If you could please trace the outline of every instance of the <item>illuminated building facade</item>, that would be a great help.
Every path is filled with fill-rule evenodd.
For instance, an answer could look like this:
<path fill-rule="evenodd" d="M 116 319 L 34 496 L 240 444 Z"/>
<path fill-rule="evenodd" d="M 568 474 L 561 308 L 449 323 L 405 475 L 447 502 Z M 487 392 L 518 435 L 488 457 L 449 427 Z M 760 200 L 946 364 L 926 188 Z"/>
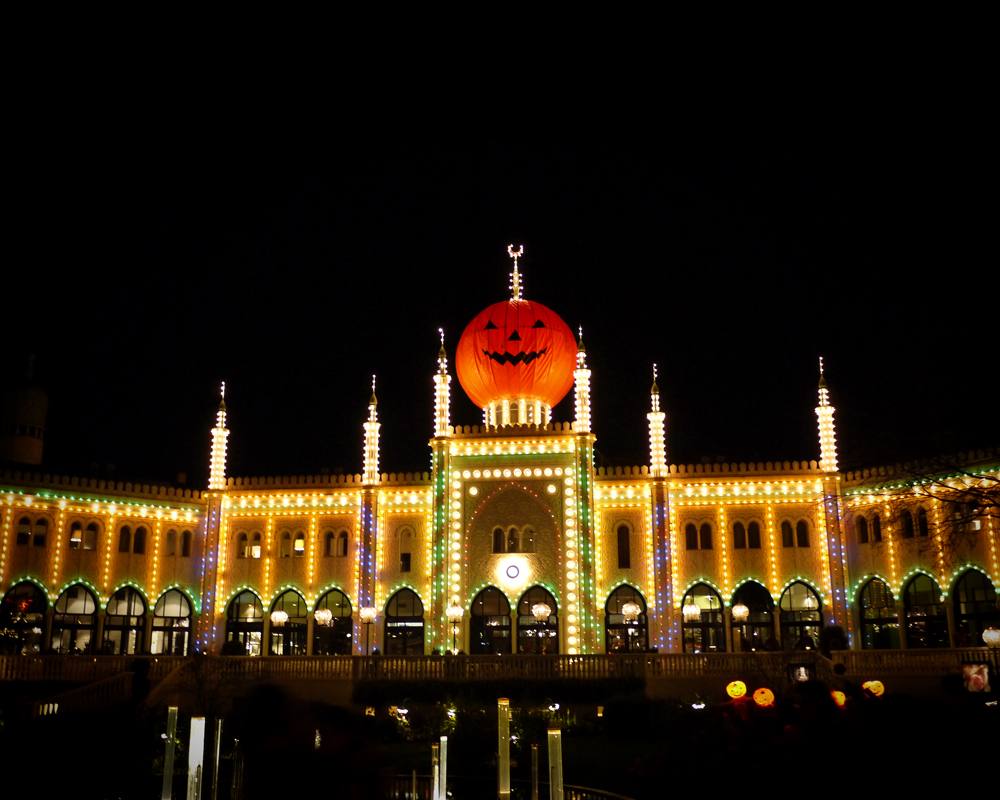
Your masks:
<path fill-rule="evenodd" d="M 635 651 L 686 652 L 815 647 L 822 626 L 841 625 L 852 648 L 976 646 L 984 626 L 997 623 L 997 524 L 989 513 L 960 522 L 966 536 L 954 537 L 953 509 L 938 488 L 996 481 L 1000 465 L 995 453 L 969 454 L 960 473 L 930 482 L 885 470 L 843 475 L 838 470 L 833 409 L 821 369 L 818 407 L 819 459 L 777 463 L 669 465 L 665 424 L 654 370 L 648 415 L 650 467 L 596 469 L 590 419 L 590 372 L 583 343 L 552 310 L 524 298 L 514 250 L 512 296 L 475 316 L 456 347 L 459 383 L 484 414 L 479 425 L 453 424 L 450 417 L 451 375 L 443 338 L 433 379 L 432 470 L 421 474 L 380 472 L 378 406 L 374 384 L 364 428 L 363 471 L 358 475 L 239 478 L 226 476 L 227 426 L 224 400 L 212 431 L 209 487 L 202 492 L 7 470 L 0 480 L 0 627 L 4 652 L 212 653 L 294 655 L 423 654 L 454 649 L 473 654 L 511 653 L 586 654 Z M 575 396 L 575 420 L 554 422 L 551 410 L 571 389 Z"/>

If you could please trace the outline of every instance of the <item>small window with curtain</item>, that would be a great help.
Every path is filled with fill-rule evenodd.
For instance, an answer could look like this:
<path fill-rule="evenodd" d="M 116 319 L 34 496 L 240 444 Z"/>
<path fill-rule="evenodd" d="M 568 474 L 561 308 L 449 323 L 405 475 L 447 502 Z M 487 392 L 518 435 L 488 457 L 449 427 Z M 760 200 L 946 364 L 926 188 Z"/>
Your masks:
<path fill-rule="evenodd" d="M 712 531 L 711 526 L 707 523 L 702 523 L 700 530 L 700 545 L 701 549 L 706 550 L 713 549 L 712 540 Z"/>
<path fill-rule="evenodd" d="M 167 556 L 175 556 L 177 551 L 177 534 L 176 530 L 172 529 L 167 532 L 166 537 L 165 550 L 164 554 Z M 245 545 L 246 537 L 244 533 L 240 538 Z M 240 557 L 245 557 L 245 552 L 241 551 L 240 553 Z"/>
<path fill-rule="evenodd" d="M 793 529 L 790 522 L 786 521 L 781 523 L 782 545 L 783 547 L 788 548 L 793 547 L 794 543 L 794 538 Z"/>
<path fill-rule="evenodd" d="M 69 549 L 76 550 L 81 548 L 83 540 L 83 531 L 82 524 L 78 522 L 75 522 L 71 525 L 69 541 Z"/>
<path fill-rule="evenodd" d="M 692 523 L 688 523 L 685 527 L 685 535 L 686 549 L 691 550 L 698 550 L 698 532 L 696 526 Z"/>
<path fill-rule="evenodd" d="M 47 535 L 47 521 L 43 519 L 39 519 L 35 525 L 33 540 L 33 545 L 37 547 L 45 547 Z"/>
<path fill-rule="evenodd" d="M 802 548 L 809 548 L 809 537 L 808 526 L 806 522 L 799 520 L 796 526 L 796 546 Z"/>
<path fill-rule="evenodd" d="M 733 526 L 733 533 L 734 549 L 745 549 L 747 545 L 746 529 L 742 522 L 736 522 Z"/>
<path fill-rule="evenodd" d="M 182 535 L 181 557 L 191 557 L 192 532 L 190 530 L 185 530 Z"/>
<path fill-rule="evenodd" d="M 400 554 L 400 572 L 404 572 L 408 573 L 411 569 L 411 554 L 408 552 L 404 552 Z"/>
<path fill-rule="evenodd" d="M 347 531 L 343 531 L 338 535 L 337 551 L 337 555 L 341 557 L 346 557 L 348 553 L 348 535 Z"/>
<path fill-rule="evenodd" d="M 25 517 L 20 519 L 18 524 L 16 544 L 21 545 L 26 545 L 30 542 L 31 534 L 31 523 L 30 519 Z"/>
<path fill-rule="evenodd" d="M 872 530 L 872 542 L 881 542 L 882 538 L 880 518 L 879 514 L 875 514 L 872 521 L 871 532 Z"/>
<path fill-rule="evenodd" d="M 868 522 L 864 516 L 858 516 L 855 521 L 855 526 L 859 545 L 860 544 L 865 544 L 869 542 Z"/>
<path fill-rule="evenodd" d="M 761 549 L 761 538 L 760 525 L 756 522 L 752 522 L 748 527 L 748 547 L 752 549 Z"/>
<path fill-rule="evenodd" d="M 294 540 L 293 551 L 295 557 L 303 557 L 305 553 L 305 538 L 303 532 L 298 532 Z"/>
<path fill-rule="evenodd" d="M 96 523 L 89 523 L 84 532 L 83 550 L 96 550 L 97 546 L 98 527 Z"/>
<path fill-rule="evenodd" d="M 147 532 L 144 527 L 138 527 L 135 533 L 133 543 L 133 552 L 137 554 L 144 554 L 146 547 L 146 538 Z"/>
<path fill-rule="evenodd" d="M 630 531 L 627 525 L 620 525 L 617 530 L 618 560 L 618 566 L 621 570 L 630 568 Z"/>
<path fill-rule="evenodd" d="M 260 559 L 262 554 L 262 547 L 261 534 L 258 532 L 253 534 L 250 550 L 250 556 L 255 559 Z"/>
<path fill-rule="evenodd" d="M 121 528 L 119 534 L 118 553 L 128 553 L 131 549 L 131 532 L 130 527 L 126 525 Z"/>

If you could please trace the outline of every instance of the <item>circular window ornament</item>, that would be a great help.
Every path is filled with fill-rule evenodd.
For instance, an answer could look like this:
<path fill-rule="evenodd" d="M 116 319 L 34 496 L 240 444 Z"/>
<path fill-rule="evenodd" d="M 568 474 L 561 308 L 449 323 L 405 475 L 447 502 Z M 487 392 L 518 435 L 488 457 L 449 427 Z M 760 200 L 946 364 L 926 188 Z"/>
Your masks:
<path fill-rule="evenodd" d="M 511 564 L 506 567 L 505 573 L 508 578 L 512 580 L 516 580 L 520 574 L 520 569 L 518 565 L 514 564 Z"/>

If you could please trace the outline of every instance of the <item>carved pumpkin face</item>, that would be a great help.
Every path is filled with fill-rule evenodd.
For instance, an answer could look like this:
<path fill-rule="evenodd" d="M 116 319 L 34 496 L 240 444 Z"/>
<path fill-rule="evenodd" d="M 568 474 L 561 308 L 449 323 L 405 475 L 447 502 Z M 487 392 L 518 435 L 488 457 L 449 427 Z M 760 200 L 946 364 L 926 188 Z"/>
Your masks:
<path fill-rule="evenodd" d="M 743 681 L 736 680 L 731 682 L 727 685 L 726 690 L 729 696 L 734 699 L 742 698 L 746 695 L 747 687 Z"/>
<path fill-rule="evenodd" d="M 771 706 L 774 701 L 774 694 L 769 688 L 757 688 L 753 694 L 753 701 L 759 706 L 764 707 Z"/>
<path fill-rule="evenodd" d="M 862 688 L 866 690 L 876 697 L 881 697 L 885 690 L 882 682 L 877 680 L 869 680 L 862 683 Z"/>
<path fill-rule="evenodd" d="M 461 385 L 472 401 L 481 408 L 504 398 L 526 398 L 539 400 L 551 407 L 557 404 L 572 387 L 576 360 L 577 344 L 571 330 L 561 318 L 545 306 L 535 302 L 510 300 L 492 305 L 476 316 L 463 332 L 456 353 L 456 370 Z"/>

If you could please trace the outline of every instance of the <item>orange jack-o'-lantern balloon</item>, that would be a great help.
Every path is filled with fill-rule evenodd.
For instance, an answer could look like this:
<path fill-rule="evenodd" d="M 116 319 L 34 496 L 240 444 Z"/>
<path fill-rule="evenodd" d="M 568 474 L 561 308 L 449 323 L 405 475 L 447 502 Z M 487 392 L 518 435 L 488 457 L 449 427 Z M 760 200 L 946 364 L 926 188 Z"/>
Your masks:
<path fill-rule="evenodd" d="M 741 698 L 746 695 L 747 688 L 744 682 L 737 680 L 731 682 L 727 685 L 726 690 L 729 696 L 734 699 Z"/>
<path fill-rule="evenodd" d="M 563 320 L 551 310 L 539 303 L 514 299 L 491 305 L 474 318 L 464 331 L 456 350 L 456 371 L 462 387 L 473 402 L 481 408 L 504 398 L 524 398 L 541 401 L 551 407 L 557 404 L 572 387 L 576 363 L 577 345 L 572 332 Z"/>
<path fill-rule="evenodd" d="M 775 697 L 772 691 L 767 688 L 759 688 L 753 692 L 753 699 L 758 706 L 765 707 L 773 705 Z"/>
<path fill-rule="evenodd" d="M 884 692 L 884 686 L 882 682 L 877 680 L 869 680 L 862 683 L 862 688 L 866 690 L 876 697 L 881 697 Z"/>
<path fill-rule="evenodd" d="M 846 696 L 844 692 L 837 690 L 831 691 L 831 695 L 835 703 L 839 707 L 844 707 L 846 703 Z"/>

